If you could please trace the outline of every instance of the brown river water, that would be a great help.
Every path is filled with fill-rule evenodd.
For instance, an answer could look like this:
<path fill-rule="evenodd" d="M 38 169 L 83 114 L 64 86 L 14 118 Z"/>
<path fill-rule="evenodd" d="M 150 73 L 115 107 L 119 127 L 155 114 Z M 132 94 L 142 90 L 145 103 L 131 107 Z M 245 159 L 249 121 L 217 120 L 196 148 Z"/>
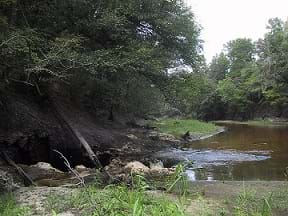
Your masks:
<path fill-rule="evenodd" d="M 194 164 L 186 170 L 190 180 L 265 180 L 288 180 L 285 174 L 286 167 L 288 167 L 288 126 L 255 126 L 236 124 L 218 124 L 227 128 L 227 131 L 223 133 L 207 139 L 191 143 L 187 145 L 181 150 L 175 150 L 161 154 L 177 158 L 179 161 L 192 160 Z"/>

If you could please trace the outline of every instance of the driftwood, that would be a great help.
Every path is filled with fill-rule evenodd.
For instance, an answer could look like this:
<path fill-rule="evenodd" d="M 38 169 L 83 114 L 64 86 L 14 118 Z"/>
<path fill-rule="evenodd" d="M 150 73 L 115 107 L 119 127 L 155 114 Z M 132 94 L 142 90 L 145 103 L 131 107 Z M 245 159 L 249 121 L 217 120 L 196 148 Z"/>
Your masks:
<path fill-rule="evenodd" d="M 58 108 L 58 105 L 50 99 L 49 101 L 53 108 L 55 112 L 55 114 L 57 118 L 65 128 L 69 131 L 71 135 L 78 144 L 79 142 L 79 148 L 83 147 L 82 148 L 84 149 L 93 165 L 98 168 L 104 168 L 88 143 L 78 130 L 72 127 L 69 123 L 65 116 L 60 111 Z"/>
<path fill-rule="evenodd" d="M 103 166 L 99 160 L 97 156 L 93 151 L 89 144 L 77 129 L 72 127 L 66 119 L 65 115 L 61 113 L 62 112 L 58 109 L 58 105 L 53 101 L 49 98 L 50 106 L 51 104 L 54 110 L 54 114 L 56 117 L 60 122 L 70 133 L 73 139 L 77 141 L 78 141 L 79 145 L 80 143 L 79 147 L 84 149 L 93 165 L 97 168 L 99 168 L 102 170 L 106 177 L 105 177 L 108 182 L 112 182 L 117 183 L 119 182 L 119 180 L 110 175 L 111 174 L 104 169 L 103 170 Z"/>
<path fill-rule="evenodd" d="M 24 180 L 24 184 L 25 186 L 29 186 L 34 185 L 35 187 L 35 184 L 29 175 L 20 167 L 11 159 L 10 158 L 5 152 L 2 152 L 3 159 L 8 163 L 6 164 L 10 164 L 9 165 L 14 167 L 18 173 L 22 178 Z"/>
<path fill-rule="evenodd" d="M 94 165 L 99 168 L 103 168 L 103 167 L 96 155 L 93 151 L 92 149 L 85 139 L 78 130 L 71 128 L 74 132 L 75 135 L 78 139 L 81 144 L 81 145 L 84 149 L 88 155 L 89 158 Z"/>

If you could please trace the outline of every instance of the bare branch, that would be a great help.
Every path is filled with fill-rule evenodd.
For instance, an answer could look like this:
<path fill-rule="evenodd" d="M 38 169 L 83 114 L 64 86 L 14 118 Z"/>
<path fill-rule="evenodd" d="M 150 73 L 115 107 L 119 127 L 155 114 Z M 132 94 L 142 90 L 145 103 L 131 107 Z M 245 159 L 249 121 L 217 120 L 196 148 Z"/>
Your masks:
<path fill-rule="evenodd" d="M 59 154 L 64 161 L 65 166 L 72 172 L 77 179 L 78 179 L 79 183 L 75 184 L 78 185 L 85 186 L 85 182 L 84 180 L 77 171 L 72 168 L 69 162 L 65 156 L 60 152 L 54 149 L 53 151 Z"/>

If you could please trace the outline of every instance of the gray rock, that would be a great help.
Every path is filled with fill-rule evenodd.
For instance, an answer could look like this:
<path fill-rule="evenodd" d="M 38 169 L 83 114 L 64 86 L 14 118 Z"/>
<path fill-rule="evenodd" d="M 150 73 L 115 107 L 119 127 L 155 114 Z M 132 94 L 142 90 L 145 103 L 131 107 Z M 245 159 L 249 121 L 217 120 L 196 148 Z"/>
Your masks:
<path fill-rule="evenodd" d="M 33 179 L 31 180 L 36 181 L 40 179 L 44 179 L 61 177 L 65 176 L 65 173 L 53 167 L 52 166 L 51 164 L 43 162 L 38 162 L 37 164 L 29 166 L 25 165 L 18 165 Z"/>
<path fill-rule="evenodd" d="M 12 191 L 19 188 L 19 185 L 15 183 L 12 175 L 5 171 L 1 170 L 0 171 L 0 191 L 1 193 L 9 191 Z"/>

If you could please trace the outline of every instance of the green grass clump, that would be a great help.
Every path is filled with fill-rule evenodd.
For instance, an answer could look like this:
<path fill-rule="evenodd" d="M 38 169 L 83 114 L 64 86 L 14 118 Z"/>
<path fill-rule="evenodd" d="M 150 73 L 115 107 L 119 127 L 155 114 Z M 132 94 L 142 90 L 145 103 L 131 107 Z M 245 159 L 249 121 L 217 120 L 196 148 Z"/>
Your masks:
<path fill-rule="evenodd" d="M 0 196 L 0 215 L 3 216 L 24 216 L 29 215 L 30 210 L 28 207 L 24 207 L 20 206 L 17 204 L 13 195 L 14 194 L 8 193 L 10 194 L 7 194 Z"/>
<path fill-rule="evenodd" d="M 140 187 L 130 188 L 124 185 L 111 185 L 104 188 L 100 188 L 97 186 L 89 186 L 74 194 L 59 195 L 53 194 L 48 197 L 47 202 L 47 208 L 55 214 L 67 211 L 72 209 L 76 211 L 81 215 L 106 216 L 106 215 L 113 216 L 149 216 L 181 216 L 185 215 L 180 204 L 176 202 L 173 202 L 164 197 L 157 197 L 147 194 L 145 188 L 145 184 L 141 183 Z"/>
<path fill-rule="evenodd" d="M 272 194 L 266 197 L 261 197 L 257 196 L 256 192 L 252 190 L 246 189 L 244 189 L 239 195 L 237 199 L 236 200 L 234 207 L 234 214 L 232 215 L 239 216 L 272 216 L 272 205 L 273 201 L 272 198 Z"/>
<path fill-rule="evenodd" d="M 216 132 L 219 127 L 212 123 L 201 122 L 201 121 L 190 119 L 162 119 L 164 120 L 150 122 L 150 125 L 155 127 L 161 132 L 171 134 L 175 136 L 179 137 L 183 135 L 188 131 L 192 134 L 201 135 L 207 135 Z"/>

